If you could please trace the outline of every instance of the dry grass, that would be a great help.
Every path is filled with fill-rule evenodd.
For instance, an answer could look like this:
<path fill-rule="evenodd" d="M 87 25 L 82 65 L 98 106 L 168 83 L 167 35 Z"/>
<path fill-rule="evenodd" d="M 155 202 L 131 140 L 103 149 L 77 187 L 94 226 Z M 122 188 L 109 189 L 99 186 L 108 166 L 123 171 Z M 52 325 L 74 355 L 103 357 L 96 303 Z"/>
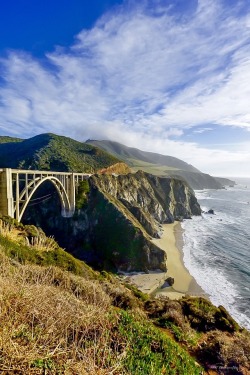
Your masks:
<path fill-rule="evenodd" d="M 14 229 L 12 225 L 11 224 L 11 223 L 6 222 L 0 218 L 0 235 L 5 236 L 5 237 L 9 235 L 12 231 Z"/>
<path fill-rule="evenodd" d="M 34 247 L 40 251 L 52 251 L 58 248 L 58 244 L 53 237 L 47 237 L 44 232 L 40 229 L 38 229 L 33 226 L 26 226 L 26 231 L 24 225 L 20 231 L 11 221 L 12 220 L 7 221 L 0 218 L 0 235 L 18 243 L 25 245 Z M 30 227 L 36 228 L 33 234 L 30 230 Z"/>
<path fill-rule="evenodd" d="M 72 374 L 107 374 L 114 373 L 119 363 L 120 353 L 110 349 L 112 339 L 110 332 L 116 318 L 114 314 L 110 316 L 110 298 L 95 282 L 89 281 L 53 267 L 25 266 L 14 266 L 2 253 L 1 258 L 0 299 L 0 346 L 1 350 L 0 365 L 0 372 L 24 374 L 53 374 L 59 373 Z"/>
<path fill-rule="evenodd" d="M 41 235 L 37 237 L 32 237 L 30 241 L 30 245 L 36 247 L 37 250 L 44 251 L 50 251 L 54 250 L 58 248 L 58 244 L 56 242 L 53 237 L 50 237 L 42 236 Z"/>

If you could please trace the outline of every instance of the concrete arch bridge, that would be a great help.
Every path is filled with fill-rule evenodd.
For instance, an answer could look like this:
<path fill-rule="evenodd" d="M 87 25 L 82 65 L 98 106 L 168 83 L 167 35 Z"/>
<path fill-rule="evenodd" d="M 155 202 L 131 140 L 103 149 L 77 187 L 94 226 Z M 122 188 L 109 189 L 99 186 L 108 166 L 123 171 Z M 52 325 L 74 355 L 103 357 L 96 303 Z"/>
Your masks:
<path fill-rule="evenodd" d="M 40 185 L 49 180 L 54 186 L 60 198 L 61 204 L 61 212 L 63 217 L 72 217 L 75 210 L 75 197 L 77 188 L 80 182 L 89 178 L 90 174 L 81 173 L 59 172 L 32 170 L 21 170 L 8 168 L 0 169 L 0 214 L 7 215 L 19 221 L 21 221 L 23 215 L 33 195 Z"/>

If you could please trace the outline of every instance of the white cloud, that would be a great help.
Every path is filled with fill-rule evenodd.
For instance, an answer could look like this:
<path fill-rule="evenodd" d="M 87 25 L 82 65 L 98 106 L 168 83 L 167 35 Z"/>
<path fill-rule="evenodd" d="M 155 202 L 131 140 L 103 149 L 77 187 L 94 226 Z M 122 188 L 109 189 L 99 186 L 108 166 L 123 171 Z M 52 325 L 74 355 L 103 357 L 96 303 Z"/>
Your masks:
<path fill-rule="evenodd" d="M 224 165 L 235 162 L 250 162 L 249 152 L 235 151 L 211 150 L 193 143 L 178 142 L 178 137 L 182 136 L 185 129 L 199 126 L 199 130 L 193 130 L 200 133 L 210 130 L 209 123 L 219 126 L 232 126 L 250 129 L 250 111 L 249 107 L 250 87 L 250 30 L 249 26 L 250 12 L 246 8 L 244 13 L 239 11 L 243 3 L 235 1 L 235 7 L 223 6 L 220 0 L 199 0 L 197 8 L 188 13 L 188 17 L 177 15 L 162 2 L 154 0 L 155 8 L 146 6 L 147 2 L 137 3 L 131 2 L 103 16 L 91 30 L 84 30 L 77 36 L 75 44 L 70 49 L 57 48 L 43 61 L 39 61 L 24 53 L 12 52 L 7 58 L 0 61 L 3 68 L 5 84 L 0 87 L 0 129 L 6 133 L 27 137 L 47 131 L 67 135 L 80 140 L 87 138 L 110 138 L 140 148 L 174 155 L 190 162 L 201 169 L 211 170 L 218 165 L 218 160 Z"/>

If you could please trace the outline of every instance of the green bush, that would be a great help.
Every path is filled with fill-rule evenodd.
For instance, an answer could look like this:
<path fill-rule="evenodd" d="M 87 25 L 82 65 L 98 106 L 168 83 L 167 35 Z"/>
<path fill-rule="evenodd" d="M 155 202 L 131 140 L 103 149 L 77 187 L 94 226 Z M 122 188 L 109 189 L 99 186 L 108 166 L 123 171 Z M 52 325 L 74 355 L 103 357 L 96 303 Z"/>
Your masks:
<path fill-rule="evenodd" d="M 212 330 L 217 329 L 230 332 L 238 331 L 240 328 L 236 321 L 231 317 L 224 307 L 220 306 L 218 308 L 215 306 L 208 300 L 202 297 L 191 297 L 187 298 L 184 298 L 181 303 L 183 308 L 183 312 L 189 320 L 192 327 L 202 332 L 206 332 Z"/>

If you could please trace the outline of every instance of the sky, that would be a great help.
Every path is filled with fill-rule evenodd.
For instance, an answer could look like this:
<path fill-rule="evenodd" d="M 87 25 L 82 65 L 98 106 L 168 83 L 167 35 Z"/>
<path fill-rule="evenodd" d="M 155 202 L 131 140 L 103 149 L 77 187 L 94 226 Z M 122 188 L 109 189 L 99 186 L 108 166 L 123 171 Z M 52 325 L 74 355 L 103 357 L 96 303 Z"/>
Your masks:
<path fill-rule="evenodd" d="M 70 137 L 80 141 L 88 139 L 108 139 L 141 149 L 177 157 L 193 165 L 202 171 L 217 176 L 250 176 L 250 0 L 42 0 L 8 0 L 0 3 L 0 135 L 5 135 L 26 138 L 49 132 Z"/>

